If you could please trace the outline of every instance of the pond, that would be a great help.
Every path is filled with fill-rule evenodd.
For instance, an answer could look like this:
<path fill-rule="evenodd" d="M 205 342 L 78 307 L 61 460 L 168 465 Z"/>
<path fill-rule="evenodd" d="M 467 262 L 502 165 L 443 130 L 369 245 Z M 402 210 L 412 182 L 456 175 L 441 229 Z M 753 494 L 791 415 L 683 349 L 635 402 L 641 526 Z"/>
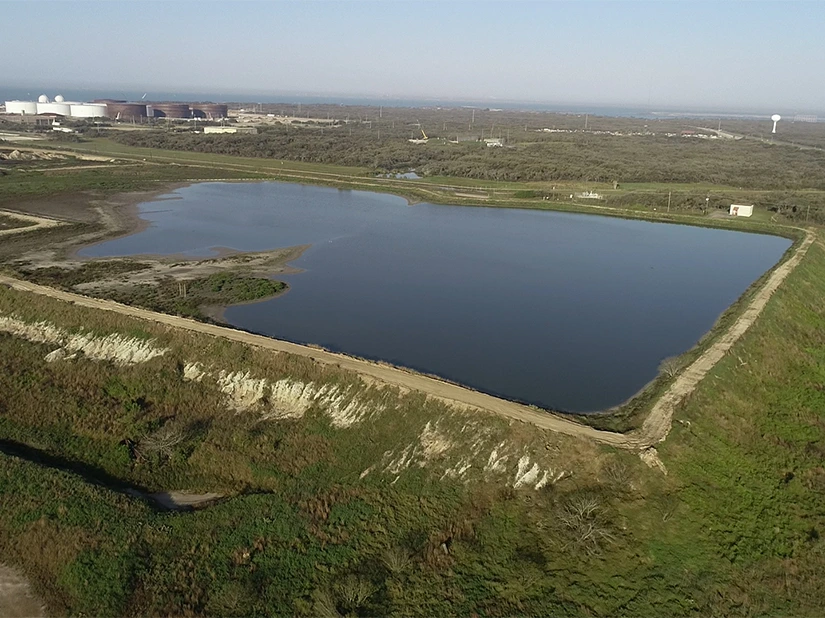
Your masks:
<path fill-rule="evenodd" d="M 661 359 L 688 351 L 712 326 L 719 315 L 782 256 L 792 242 L 774 236 L 598 216 L 544 211 L 414 204 L 393 195 L 273 182 L 251 183 L 201 183 L 181 188 L 161 201 L 142 204 L 139 212 L 151 225 L 140 233 L 85 248 L 80 255 L 95 257 L 155 254 L 215 255 L 218 246 L 247 251 L 312 244 L 292 265 L 303 271 L 283 278 L 292 287 L 286 295 L 268 301 L 228 308 L 224 316 L 232 325 L 288 341 L 314 344 L 360 357 L 382 360 L 437 375 L 491 394 L 552 409 L 584 414 L 623 403 L 656 376 Z"/>

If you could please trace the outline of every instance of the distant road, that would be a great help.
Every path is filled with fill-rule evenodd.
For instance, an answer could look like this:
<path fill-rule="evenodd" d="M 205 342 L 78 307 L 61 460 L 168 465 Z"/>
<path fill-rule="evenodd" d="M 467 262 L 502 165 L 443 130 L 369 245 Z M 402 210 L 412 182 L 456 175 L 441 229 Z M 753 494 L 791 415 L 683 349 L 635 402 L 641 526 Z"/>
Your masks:
<path fill-rule="evenodd" d="M 807 236 L 796 248 L 793 255 L 775 269 L 734 324 L 713 343 L 710 347 L 679 375 L 670 387 L 656 402 L 641 429 L 625 434 L 597 430 L 548 413 L 405 369 L 339 354 L 316 348 L 270 338 L 228 328 L 121 304 L 113 301 L 88 297 L 35 284 L 0 275 L 0 282 L 18 290 L 42 295 L 90 308 L 111 311 L 136 318 L 239 342 L 265 349 L 308 357 L 318 362 L 335 365 L 390 385 L 425 393 L 448 403 L 473 407 L 508 418 L 533 424 L 541 428 L 595 441 L 620 448 L 635 450 L 644 450 L 664 440 L 670 431 L 674 409 L 683 400 L 756 320 L 772 294 L 801 260 L 816 237 L 814 232 L 806 230 Z"/>
<path fill-rule="evenodd" d="M 762 137 L 756 137 L 752 135 L 737 133 L 704 127 L 694 127 L 697 129 L 714 133 L 721 138 L 730 136 L 729 139 L 756 139 L 764 143 L 786 146 L 790 146 L 800 150 L 808 150 L 823 151 L 825 148 L 815 146 L 800 144 L 779 139 L 774 139 L 773 134 L 770 139 Z"/>

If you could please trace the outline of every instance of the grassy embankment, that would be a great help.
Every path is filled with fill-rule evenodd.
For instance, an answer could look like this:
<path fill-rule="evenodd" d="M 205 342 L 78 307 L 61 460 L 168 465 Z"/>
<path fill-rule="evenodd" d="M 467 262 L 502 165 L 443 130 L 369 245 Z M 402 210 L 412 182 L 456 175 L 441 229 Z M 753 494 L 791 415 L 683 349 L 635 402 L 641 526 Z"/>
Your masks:
<path fill-rule="evenodd" d="M 102 335 L 117 332 L 155 341 L 171 351 L 146 363 L 125 368 L 82 358 L 49 364 L 42 358 L 52 347 L 0 334 L 2 439 L 21 442 L 141 487 L 221 490 L 237 496 L 209 509 L 192 513 L 160 513 L 122 494 L 85 483 L 78 476 L 4 456 L 0 468 L 0 537 L 5 559 L 24 567 L 56 610 L 111 615 L 141 615 L 149 613 L 336 615 L 412 614 L 567 615 L 821 615 L 825 518 L 820 507 L 825 486 L 821 444 L 825 436 L 825 247 L 821 238 L 770 301 L 762 317 L 678 410 L 673 433 L 659 450 L 670 475 L 663 477 L 631 456 L 489 417 L 451 410 L 418 396 L 363 385 L 352 375 L 286 355 L 274 356 L 233 344 L 5 290 L 0 291 L 0 312 L 28 321 L 46 320 L 68 330 L 90 329 Z M 349 427 L 336 425 L 331 407 L 315 403 L 302 418 L 261 420 L 271 411 L 272 400 L 240 413 L 230 410 L 215 383 L 184 381 L 181 366 L 192 360 L 275 380 L 282 378 L 349 388 L 348 396 L 373 410 Z M 537 491 L 527 486 L 513 490 L 517 459 L 523 452 L 545 469 L 574 471 L 572 477 Z M 151 450 L 152 439 L 167 425 L 180 428 L 184 438 L 165 452 Z M 500 471 L 483 471 L 492 449 L 504 442 L 511 457 Z M 428 421 L 449 448 L 425 448 Z M 408 468 L 393 465 L 410 445 L 417 454 Z M 138 457 L 131 460 L 125 437 L 137 444 Z M 453 478 L 462 461 L 472 464 L 463 477 Z"/>

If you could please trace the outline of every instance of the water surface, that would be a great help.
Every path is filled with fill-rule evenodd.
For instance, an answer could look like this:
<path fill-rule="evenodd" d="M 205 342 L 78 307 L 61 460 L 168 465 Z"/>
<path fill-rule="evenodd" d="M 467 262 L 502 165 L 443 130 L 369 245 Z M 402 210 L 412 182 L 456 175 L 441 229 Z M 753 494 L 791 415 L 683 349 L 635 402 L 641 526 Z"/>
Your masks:
<path fill-rule="evenodd" d="M 232 325 L 286 340 L 318 344 L 332 350 L 390 362 L 444 377 L 486 392 L 548 408 L 577 412 L 595 411 L 622 403 L 655 377 L 660 360 L 690 349 L 747 287 L 779 260 L 791 241 L 772 236 L 587 215 L 525 210 L 409 204 L 402 198 L 392 195 L 281 183 L 200 183 L 173 192 L 178 199 L 140 205 L 141 215 L 152 225 L 138 234 L 92 246 L 80 253 L 86 256 L 118 256 L 138 254 L 213 255 L 215 246 L 251 251 L 306 244 L 313 245 L 293 264 L 304 272 L 283 277 L 292 288 L 285 296 L 265 302 L 228 308 L 225 315 Z"/>

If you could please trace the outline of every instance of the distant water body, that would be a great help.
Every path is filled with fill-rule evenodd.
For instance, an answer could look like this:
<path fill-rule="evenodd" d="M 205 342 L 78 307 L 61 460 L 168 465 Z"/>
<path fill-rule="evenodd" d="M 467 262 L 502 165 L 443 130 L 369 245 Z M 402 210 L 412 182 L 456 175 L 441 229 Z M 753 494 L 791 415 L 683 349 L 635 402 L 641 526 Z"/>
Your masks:
<path fill-rule="evenodd" d="M 801 110 L 718 110 L 710 109 L 612 105 L 579 103 L 569 104 L 488 100 L 484 101 L 464 100 L 331 96 L 333 95 L 309 95 L 247 94 L 222 91 L 194 92 L 147 92 L 116 90 L 47 89 L 40 91 L 22 88 L 12 88 L 0 86 L 0 100 L 36 100 L 39 95 L 44 93 L 51 98 L 61 93 L 66 100 L 87 101 L 106 98 L 139 101 L 146 94 L 146 100 L 157 101 L 179 101 L 184 102 L 201 101 L 275 104 L 313 104 L 400 107 L 418 108 L 423 107 L 471 107 L 485 109 L 536 111 L 615 117 L 630 117 L 647 119 L 670 118 L 766 118 L 775 113 L 792 116 Z"/>
<path fill-rule="evenodd" d="M 293 265 L 304 272 L 281 277 L 292 287 L 286 295 L 261 303 L 231 307 L 224 314 L 232 325 L 282 339 L 320 345 L 332 350 L 390 362 L 440 376 L 494 395 L 560 410 L 585 413 L 621 404 L 656 376 L 661 359 L 688 351 L 711 327 L 719 315 L 784 254 L 791 241 L 773 236 L 597 216 L 543 211 L 415 204 L 393 195 L 273 182 L 253 183 L 199 183 L 173 192 L 178 199 L 140 205 L 141 216 L 152 224 L 140 233 L 85 248 L 81 255 L 93 257 L 157 254 L 214 255 L 215 246 L 254 251 L 299 245 L 312 245 Z"/>

